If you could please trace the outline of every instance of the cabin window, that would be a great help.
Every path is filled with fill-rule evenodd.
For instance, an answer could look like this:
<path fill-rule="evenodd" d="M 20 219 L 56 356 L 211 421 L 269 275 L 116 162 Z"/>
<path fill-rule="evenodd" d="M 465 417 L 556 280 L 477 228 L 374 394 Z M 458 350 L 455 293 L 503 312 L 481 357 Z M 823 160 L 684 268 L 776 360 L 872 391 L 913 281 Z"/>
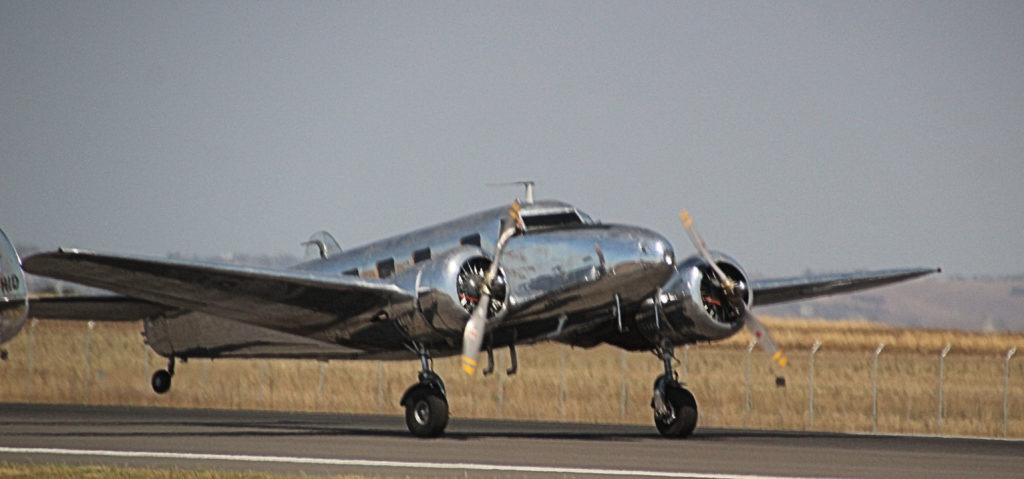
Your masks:
<path fill-rule="evenodd" d="M 359 272 L 358 268 L 353 268 L 342 272 L 342 275 L 353 276 L 359 276 Z"/>
<path fill-rule="evenodd" d="M 393 275 L 395 271 L 395 260 L 392 258 L 380 261 L 376 264 L 378 276 L 381 280 L 382 279 L 389 277 Z"/>
<path fill-rule="evenodd" d="M 422 262 L 431 259 L 431 252 L 430 248 L 425 248 L 414 251 L 412 256 L 414 264 Z"/>
<path fill-rule="evenodd" d="M 481 246 L 481 237 L 479 233 L 466 236 L 460 239 L 460 245 L 465 246 Z"/>

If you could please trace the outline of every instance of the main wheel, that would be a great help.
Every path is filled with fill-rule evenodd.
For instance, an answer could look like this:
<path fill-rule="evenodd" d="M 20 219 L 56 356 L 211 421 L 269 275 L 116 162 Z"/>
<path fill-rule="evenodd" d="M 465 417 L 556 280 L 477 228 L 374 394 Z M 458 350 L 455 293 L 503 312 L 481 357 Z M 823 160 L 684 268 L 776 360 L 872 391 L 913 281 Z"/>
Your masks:
<path fill-rule="evenodd" d="M 152 375 L 151 384 L 154 391 L 159 394 L 163 394 L 169 390 L 171 386 L 171 374 L 165 370 L 158 370 Z"/>
<path fill-rule="evenodd" d="M 672 412 L 669 416 L 660 416 L 655 412 L 654 421 L 657 429 L 663 436 L 671 438 L 684 438 L 689 436 L 695 428 L 698 416 L 695 398 L 688 390 L 678 387 L 666 387 L 666 401 Z"/>
<path fill-rule="evenodd" d="M 408 429 L 415 435 L 419 437 L 436 437 L 441 435 L 448 424 L 449 416 L 448 403 L 442 394 L 431 387 L 417 387 L 409 393 L 408 397 L 404 404 L 406 408 L 405 416 Z"/>

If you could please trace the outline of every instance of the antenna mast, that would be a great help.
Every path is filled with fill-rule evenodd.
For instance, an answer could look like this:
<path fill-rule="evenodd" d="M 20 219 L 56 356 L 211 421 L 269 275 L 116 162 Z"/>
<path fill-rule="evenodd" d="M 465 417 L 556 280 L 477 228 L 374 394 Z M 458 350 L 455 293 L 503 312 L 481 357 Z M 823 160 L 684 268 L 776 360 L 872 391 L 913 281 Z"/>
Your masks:
<path fill-rule="evenodd" d="M 525 181 L 516 181 L 504 183 L 491 183 L 487 186 L 509 186 L 522 185 L 525 189 L 525 195 L 524 204 L 530 204 L 534 203 L 534 190 L 535 182 L 531 180 L 527 180 Z"/>

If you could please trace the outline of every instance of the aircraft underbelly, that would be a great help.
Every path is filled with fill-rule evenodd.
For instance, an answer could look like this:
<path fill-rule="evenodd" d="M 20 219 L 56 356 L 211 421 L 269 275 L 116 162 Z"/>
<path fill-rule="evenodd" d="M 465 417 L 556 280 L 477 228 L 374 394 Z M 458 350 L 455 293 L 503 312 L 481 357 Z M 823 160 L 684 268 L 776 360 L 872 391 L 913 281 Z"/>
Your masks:
<path fill-rule="evenodd" d="M 305 358 L 328 359 L 353 359 L 366 355 L 369 351 L 298 336 L 202 313 L 192 312 L 178 316 L 144 320 L 144 334 L 147 342 L 159 355 L 192 358 Z"/>

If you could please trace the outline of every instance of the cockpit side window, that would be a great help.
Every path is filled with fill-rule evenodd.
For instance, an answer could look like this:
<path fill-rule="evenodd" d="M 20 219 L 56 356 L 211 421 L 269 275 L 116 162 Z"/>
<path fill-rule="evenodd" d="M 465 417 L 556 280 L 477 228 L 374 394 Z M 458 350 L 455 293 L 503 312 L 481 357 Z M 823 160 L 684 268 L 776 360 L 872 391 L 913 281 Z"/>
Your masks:
<path fill-rule="evenodd" d="M 549 229 L 571 227 L 585 224 L 585 222 L 579 213 L 574 210 L 537 214 L 523 215 L 522 218 L 524 227 L 527 232 Z"/>
<path fill-rule="evenodd" d="M 414 265 L 430 259 L 431 257 L 431 250 L 429 247 L 414 251 L 412 256 Z"/>

